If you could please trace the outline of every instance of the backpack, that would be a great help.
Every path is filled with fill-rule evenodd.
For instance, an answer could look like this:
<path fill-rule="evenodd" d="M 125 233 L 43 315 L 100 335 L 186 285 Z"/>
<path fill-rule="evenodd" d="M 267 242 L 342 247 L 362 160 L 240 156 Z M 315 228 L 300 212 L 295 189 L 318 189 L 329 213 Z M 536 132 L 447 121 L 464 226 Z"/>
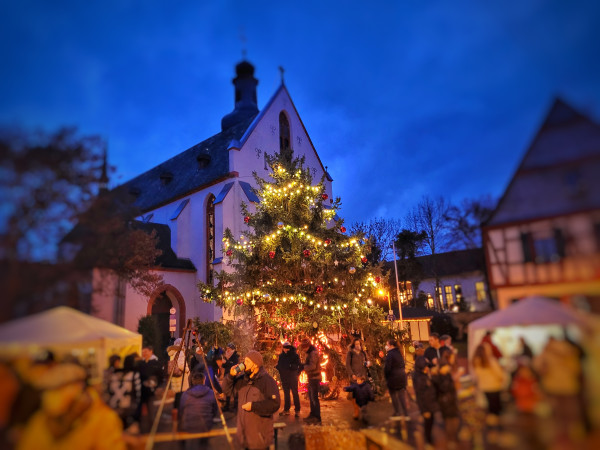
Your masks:
<path fill-rule="evenodd" d="M 172 373 L 174 378 L 175 377 L 180 377 L 184 374 L 183 373 L 179 367 L 176 360 L 173 359 L 168 361 L 168 374 Z"/>

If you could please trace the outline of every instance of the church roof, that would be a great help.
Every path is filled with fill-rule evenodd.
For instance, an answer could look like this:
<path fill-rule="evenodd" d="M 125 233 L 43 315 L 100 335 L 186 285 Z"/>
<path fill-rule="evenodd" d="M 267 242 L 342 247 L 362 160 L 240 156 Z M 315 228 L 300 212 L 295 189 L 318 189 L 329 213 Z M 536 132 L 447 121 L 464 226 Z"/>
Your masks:
<path fill-rule="evenodd" d="M 239 141 L 256 116 L 252 116 L 225 130 L 199 143 L 127 182 L 123 185 L 136 197 L 135 205 L 143 212 L 150 210 L 193 192 L 218 180 L 229 177 L 229 149 L 231 141 Z"/>
<path fill-rule="evenodd" d="M 156 230 L 157 242 L 156 248 L 162 251 L 162 253 L 155 261 L 156 265 L 162 268 L 178 269 L 196 271 L 195 267 L 191 260 L 177 257 L 171 246 L 171 232 L 168 225 L 155 223 L 135 221 L 134 223 L 134 227 L 149 233 Z"/>
<path fill-rule="evenodd" d="M 537 133 L 513 177 L 486 227 L 563 215 L 600 208 L 600 126 L 558 98 L 552 106 L 544 122 Z"/>

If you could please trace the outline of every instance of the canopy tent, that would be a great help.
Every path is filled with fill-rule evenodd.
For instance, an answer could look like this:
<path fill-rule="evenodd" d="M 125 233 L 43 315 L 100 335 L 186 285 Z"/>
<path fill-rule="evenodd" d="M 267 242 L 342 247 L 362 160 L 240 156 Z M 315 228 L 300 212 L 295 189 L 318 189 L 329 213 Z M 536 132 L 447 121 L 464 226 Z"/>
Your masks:
<path fill-rule="evenodd" d="M 587 320 L 583 315 L 572 308 L 553 299 L 541 297 L 529 297 L 518 301 L 506 308 L 489 314 L 469 324 L 468 351 L 469 361 L 487 331 L 494 331 L 493 340 L 505 356 L 511 356 L 520 351 L 519 337 L 524 338 L 535 354 L 540 353 L 550 335 L 559 338 L 563 338 L 565 328 L 570 338 L 579 339 L 581 329 L 586 326 Z"/>
<path fill-rule="evenodd" d="M 93 377 L 98 376 L 107 365 L 108 358 L 112 353 L 123 354 L 141 351 L 142 336 L 106 321 L 91 316 L 71 308 L 62 306 L 0 325 L 0 355 L 28 354 L 32 355 L 42 350 L 50 350 L 58 356 L 73 355 L 89 366 Z"/>

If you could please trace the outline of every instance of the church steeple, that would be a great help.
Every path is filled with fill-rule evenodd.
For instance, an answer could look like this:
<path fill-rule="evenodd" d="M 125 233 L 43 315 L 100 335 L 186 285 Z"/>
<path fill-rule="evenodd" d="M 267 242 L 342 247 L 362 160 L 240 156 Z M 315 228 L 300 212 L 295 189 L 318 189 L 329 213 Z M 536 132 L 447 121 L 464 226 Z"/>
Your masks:
<path fill-rule="evenodd" d="M 256 88 L 258 84 L 258 80 L 254 76 L 254 66 L 245 60 L 236 65 L 236 77 L 232 81 L 235 87 L 235 97 L 234 110 L 222 118 L 221 127 L 223 131 L 235 125 L 241 121 L 258 113 L 257 98 Z"/>
<path fill-rule="evenodd" d="M 109 180 L 107 172 L 108 172 L 107 157 L 107 150 L 106 145 L 104 148 L 102 170 L 100 178 L 98 180 L 99 194 L 108 192 L 108 186 Z"/>

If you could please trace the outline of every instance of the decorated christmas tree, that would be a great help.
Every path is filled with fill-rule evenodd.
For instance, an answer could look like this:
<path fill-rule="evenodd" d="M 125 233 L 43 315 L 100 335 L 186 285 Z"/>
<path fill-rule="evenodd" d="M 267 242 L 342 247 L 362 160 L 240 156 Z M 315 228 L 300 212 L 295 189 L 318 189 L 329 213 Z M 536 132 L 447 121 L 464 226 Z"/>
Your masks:
<path fill-rule="evenodd" d="M 233 315 L 253 319 L 260 331 L 283 338 L 290 338 L 302 334 L 313 335 L 320 331 L 345 335 L 367 331 L 371 327 L 380 327 L 385 314 L 377 302 L 382 280 L 379 266 L 371 266 L 367 257 L 371 248 L 361 235 L 349 235 L 337 213 L 341 205 L 339 197 L 332 201 L 325 191 L 323 180 L 314 184 L 308 168 L 304 168 L 304 159 L 276 154 L 268 159 L 271 180 L 267 181 L 255 175 L 257 185 L 256 194 L 260 200 L 252 213 L 246 204 L 242 204 L 243 218 L 247 228 L 242 236 L 233 236 L 228 228 L 223 239 L 223 253 L 232 270 L 219 272 L 217 286 L 200 285 L 200 289 L 206 301 L 214 301 Z"/>

